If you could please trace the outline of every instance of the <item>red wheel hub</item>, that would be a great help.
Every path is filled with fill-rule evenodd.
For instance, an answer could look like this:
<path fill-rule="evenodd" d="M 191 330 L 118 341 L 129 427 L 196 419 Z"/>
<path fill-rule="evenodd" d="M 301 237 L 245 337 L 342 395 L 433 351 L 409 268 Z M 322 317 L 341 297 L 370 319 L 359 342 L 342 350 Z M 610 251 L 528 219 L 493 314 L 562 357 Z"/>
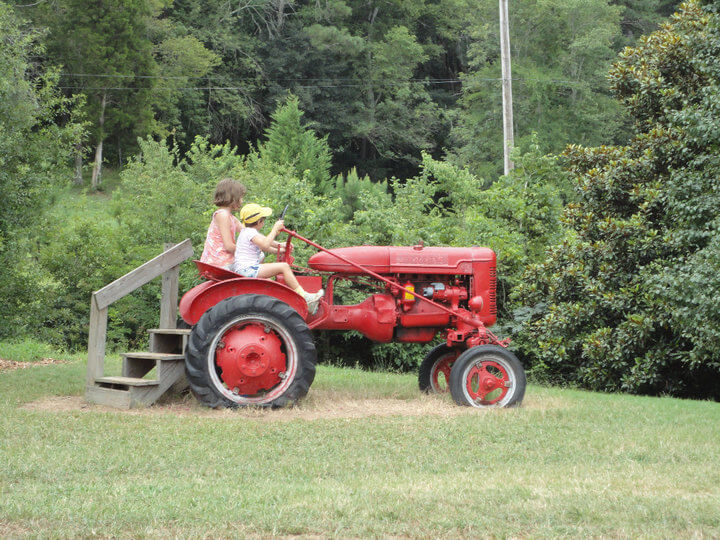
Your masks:
<path fill-rule="evenodd" d="M 282 350 L 282 342 L 278 335 L 269 328 L 261 324 L 252 323 L 231 328 L 223 335 L 216 349 L 216 363 L 222 370 L 221 379 L 233 393 L 241 395 L 253 395 L 264 390 L 269 390 L 281 382 L 285 375 L 286 365 L 286 357 Z"/>
<path fill-rule="evenodd" d="M 475 365 L 468 371 L 466 381 L 466 387 L 469 395 L 475 401 L 480 400 L 481 405 L 491 405 L 498 402 L 504 398 L 508 391 L 511 381 L 506 369 L 500 364 L 494 361 L 484 361 Z"/>
<path fill-rule="evenodd" d="M 451 370 L 452 366 L 457 358 L 458 354 L 456 351 L 445 355 L 438 360 L 434 365 L 431 374 L 431 381 L 434 392 L 443 393 L 449 391 L 449 383 Z M 441 385 L 440 377 L 441 373 L 444 377 L 444 384 Z"/>

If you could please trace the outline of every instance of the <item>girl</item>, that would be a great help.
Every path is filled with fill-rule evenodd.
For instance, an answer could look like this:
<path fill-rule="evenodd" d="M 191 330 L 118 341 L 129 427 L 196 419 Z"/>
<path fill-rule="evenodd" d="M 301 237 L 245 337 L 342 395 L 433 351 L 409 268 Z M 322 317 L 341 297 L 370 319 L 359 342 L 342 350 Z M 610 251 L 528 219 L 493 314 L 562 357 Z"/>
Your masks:
<path fill-rule="evenodd" d="M 306 300 L 311 314 L 315 314 L 324 293 L 322 289 L 315 293 L 307 293 L 299 284 L 292 270 L 287 262 L 280 262 L 261 264 L 265 252 L 272 253 L 281 253 L 284 247 L 274 240 L 285 222 L 281 219 L 277 221 L 268 235 L 264 236 L 259 232 L 265 222 L 265 218 L 272 214 L 272 209 L 254 203 L 245 205 L 239 213 L 244 226 L 239 235 L 235 252 L 235 260 L 230 270 L 247 277 L 270 278 L 282 274 L 287 285 Z"/>
<path fill-rule="evenodd" d="M 233 263 L 236 246 L 236 235 L 242 227 L 240 222 L 233 214 L 242 204 L 246 189 L 244 185 L 229 178 L 225 178 L 217 184 L 214 197 L 214 204 L 219 207 L 214 213 L 207 234 L 203 253 L 200 260 L 205 263 L 227 268 Z"/>

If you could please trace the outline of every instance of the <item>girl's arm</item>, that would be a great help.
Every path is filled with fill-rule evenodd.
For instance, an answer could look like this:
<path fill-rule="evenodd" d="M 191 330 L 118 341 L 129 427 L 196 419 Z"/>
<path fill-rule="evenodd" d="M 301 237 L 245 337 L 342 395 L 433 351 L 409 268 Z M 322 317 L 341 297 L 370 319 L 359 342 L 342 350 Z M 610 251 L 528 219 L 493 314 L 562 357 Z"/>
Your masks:
<path fill-rule="evenodd" d="M 256 244 L 262 251 L 269 253 L 277 253 L 277 249 L 275 245 L 274 239 L 277 235 L 284 224 L 284 220 L 278 220 L 274 225 L 270 233 L 266 236 L 259 233 L 252 238 L 252 242 Z"/>
<path fill-rule="evenodd" d="M 280 253 L 284 253 L 285 249 L 283 244 L 280 244 L 276 242 L 274 242 L 272 246 L 267 250 L 267 253 L 277 254 Z"/>
<path fill-rule="evenodd" d="M 276 241 L 272 241 L 271 243 L 271 247 L 266 251 L 269 253 L 275 254 L 284 253 L 285 251 L 285 245 Z"/>
<path fill-rule="evenodd" d="M 215 217 L 221 236 L 224 250 L 234 255 L 236 247 L 235 239 L 231 229 L 231 221 L 233 218 L 230 212 L 218 212 Z"/>

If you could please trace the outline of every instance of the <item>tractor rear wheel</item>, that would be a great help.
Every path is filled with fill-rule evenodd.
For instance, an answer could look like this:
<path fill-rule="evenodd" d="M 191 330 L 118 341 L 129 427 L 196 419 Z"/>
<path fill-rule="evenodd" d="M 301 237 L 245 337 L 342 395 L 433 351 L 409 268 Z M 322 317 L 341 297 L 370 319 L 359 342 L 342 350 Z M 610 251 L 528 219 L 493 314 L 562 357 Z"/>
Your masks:
<path fill-rule="evenodd" d="M 524 396 L 526 384 L 526 377 L 523 367 L 513 353 L 502 347 L 494 345 L 483 345 L 469 348 L 459 356 L 452 367 L 449 385 L 451 394 L 455 402 L 460 405 L 482 408 L 487 407 L 507 407 L 519 405 Z"/>
<path fill-rule="evenodd" d="M 284 302 L 266 295 L 249 294 L 227 298 L 207 311 L 193 328 L 186 349 L 186 375 L 193 394 L 205 405 L 211 407 L 233 407 L 244 406 L 281 407 L 295 402 L 306 395 L 314 378 L 317 354 L 310 330 L 300 315 Z"/>
<path fill-rule="evenodd" d="M 459 351 L 450 347 L 445 344 L 440 344 L 429 351 L 419 367 L 418 376 L 419 387 L 422 392 L 429 393 L 446 393 L 449 389 L 449 382 L 452 366 L 459 354 Z"/>

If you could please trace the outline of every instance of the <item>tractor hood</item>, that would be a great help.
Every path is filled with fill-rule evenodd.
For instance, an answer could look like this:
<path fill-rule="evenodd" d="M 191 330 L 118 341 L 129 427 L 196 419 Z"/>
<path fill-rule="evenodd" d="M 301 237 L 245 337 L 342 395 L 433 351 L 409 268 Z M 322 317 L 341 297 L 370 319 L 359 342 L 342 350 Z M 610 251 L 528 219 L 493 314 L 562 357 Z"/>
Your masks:
<path fill-rule="evenodd" d="M 413 273 L 422 274 L 472 274 L 474 262 L 495 262 L 495 253 L 489 248 L 477 247 L 467 248 L 445 247 L 425 247 L 419 246 L 407 247 L 385 246 L 359 246 L 333 249 L 329 252 L 320 252 L 309 258 L 308 265 L 315 270 L 351 274 L 362 274 L 363 271 L 333 255 L 334 254 L 374 272 L 382 274 Z"/>

